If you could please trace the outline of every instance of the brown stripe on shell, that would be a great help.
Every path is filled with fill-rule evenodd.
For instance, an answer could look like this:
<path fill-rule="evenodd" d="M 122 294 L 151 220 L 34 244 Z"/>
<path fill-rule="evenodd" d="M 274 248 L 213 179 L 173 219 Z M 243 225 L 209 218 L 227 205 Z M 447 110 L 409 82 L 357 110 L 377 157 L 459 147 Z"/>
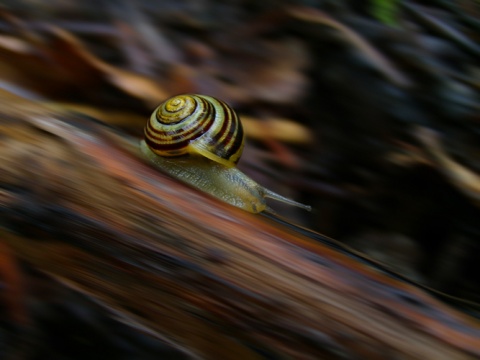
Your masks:
<path fill-rule="evenodd" d="M 164 122 L 160 116 L 160 111 L 157 111 L 155 116 L 158 121 L 163 124 L 168 125 L 174 125 L 179 123 L 183 121 L 187 118 L 193 115 L 197 114 L 198 109 L 199 105 L 198 101 L 198 97 L 194 97 L 190 96 L 194 99 L 195 107 L 192 112 L 189 113 L 186 117 L 182 118 L 175 122 Z M 179 112 L 180 111 L 171 111 L 167 110 L 166 106 L 167 102 L 171 101 L 172 100 L 177 97 L 174 97 L 169 99 L 158 108 L 162 107 L 164 111 L 171 114 L 175 114 Z M 205 113 L 206 109 L 201 113 Z"/>
<path fill-rule="evenodd" d="M 152 148 L 156 152 L 160 155 L 164 155 L 165 156 L 169 155 L 169 151 L 173 150 L 186 149 L 189 143 L 189 140 L 185 139 L 181 141 L 171 142 L 172 143 L 166 142 L 162 142 L 157 138 L 152 136 L 148 133 L 149 129 L 145 128 L 145 140 L 148 146 Z"/>
<path fill-rule="evenodd" d="M 153 142 L 147 138 L 145 138 L 145 141 L 150 148 L 151 148 L 162 155 L 166 156 L 174 150 L 178 150 L 178 154 L 182 154 L 186 153 L 186 149 L 189 143 L 189 141 L 187 140 L 180 142 L 173 143 L 169 144 L 165 143 L 166 144 L 160 144 Z M 165 154 L 162 153 L 165 152 Z"/>
<path fill-rule="evenodd" d="M 146 135 L 160 142 L 163 140 L 169 140 L 166 142 L 175 142 L 175 140 L 187 139 L 192 140 L 200 136 L 209 130 L 213 123 L 214 119 L 207 118 L 202 122 L 190 122 L 186 128 L 183 128 L 178 131 L 160 131 L 154 128 L 151 124 L 147 124 L 146 131 L 149 131 Z M 197 136 L 198 132 L 201 134 Z"/>
<path fill-rule="evenodd" d="M 209 143 L 210 146 L 217 149 L 217 155 L 225 159 L 229 159 L 237 154 L 241 150 L 243 142 L 243 130 L 241 122 L 235 112 L 225 103 L 221 101 L 217 102 L 222 106 L 224 114 L 224 122 L 220 131 L 212 137 Z M 223 142 L 219 148 L 218 144 L 221 140 Z M 225 136 L 225 139 L 221 139 Z"/>
<path fill-rule="evenodd" d="M 160 120 L 159 121 L 166 130 L 171 125 L 175 125 L 182 121 L 188 126 L 175 131 L 160 131 L 152 126 L 152 119 L 149 120 L 145 129 L 145 135 L 147 144 L 158 153 L 165 156 L 180 155 L 186 152 L 186 149 L 189 143 L 207 132 L 213 124 L 215 119 L 216 111 L 210 102 L 201 97 L 195 97 L 197 114 L 193 113 L 178 122 L 172 123 L 165 123 Z M 153 119 L 159 119 L 159 111 Z M 179 152 L 183 147 L 185 151 Z M 199 115 L 199 109 L 203 109 Z M 198 105 L 200 101 L 202 106 Z"/>
<path fill-rule="evenodd" d="M 243 128 L 241 123 L 236 113 L 230 108 L 225 104 L 232 118 L 232 125 L 234 128 L 227 136 L 227 137 L 224 141 L 225 145 L 228 150 L 229 158 L 235 156 L 238 152 L 242 150 L 243 142 Z"/>
<path fill-rule="evenodd" d="M 201 131 L 200 137 L 203 133 L 207 132 L 214 121 L 215 113 L 215 109 L 209 102 L 202 98 L 198 98 L 198 100 L 202 101 L 204 110 L 201 115 L 206 114 L 209 116 L 203 117 L 199 117 L 199 114 L 191 114 L 183 119 L 187 126 L 176 131 L 160 131 L 154 128 L 150 121 L 146 124 L 149 130 L 149 136 L 160 141 L 167 137 L 169 142 L 184 138 L 193 139 L 200 136 L 192 136 Z M 162 129 L 168 129 L 169 125 L 174 125 L 180 122 L 166 124 L 161 121 L 158 121 L 163 124 Z M 197 119 L 200 121 L 188 121 Z M 157 110 L 157 116 L 159 113 Z M 200 128 L 199 125 L 203 125 Z"/>
<path fill-rule="evenodd" d="M 244 141 L 244 135 L 243 128 L 239 120 L 238 122 L 237 133 L 234 135 L 232 135 L 234 138 L 233 144 L 231 145 L 230 152 L 231 154 L 229 158 L 230 158 L 236 155 L 237 157 L 236 161 L 235 159 L 235 164 L 239 160 L 241 153 L 243 149 Z"/>

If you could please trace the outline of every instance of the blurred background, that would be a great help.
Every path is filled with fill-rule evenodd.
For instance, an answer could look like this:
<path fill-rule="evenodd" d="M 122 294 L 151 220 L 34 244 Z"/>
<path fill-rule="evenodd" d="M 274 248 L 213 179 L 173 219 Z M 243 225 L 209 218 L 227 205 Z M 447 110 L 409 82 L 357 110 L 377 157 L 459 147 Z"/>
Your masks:
<path fill-rule="evenodd" d="M 162 100 L 179 93 L 199 93 L 219 97 L 237 110 L 245 127 L 247 142 L 239 168 L 265 187 L 313 207 L 311 213 L 272 202 L 271 206 L 280 214 L 294 222 L 344 242 L 415 281 L 465 299 L 480 302 L 480 61 L 480 2 L 476 0 L 433 1 L 377 0 L 295 0 L 269 1 L 233 0 L 227 1 L 193 0 L 11 1 L 0 2 L 0 91 L 8 92 L 65 110 L 93 117 L 140 139 L 147 117 Z M 52 359 L 114 356 L 119 358 L 147 358 L 169 353 L 162 345 L 124 330 L 81 296 L 50 283 L 32 269 L 27 269 L 35 288 L 33 299 L 37 306 L 42 341 L 20 350 L 10 338 L 15 333 L 4 320 L 0 337 L 0 351 L 16 359 Z M 62 335 L 60 321 L 75 322 L 78 336 L 68 337 L 71 346 L 57 346 Z M 93 332 L 97 340 L 85 335 Z"/>

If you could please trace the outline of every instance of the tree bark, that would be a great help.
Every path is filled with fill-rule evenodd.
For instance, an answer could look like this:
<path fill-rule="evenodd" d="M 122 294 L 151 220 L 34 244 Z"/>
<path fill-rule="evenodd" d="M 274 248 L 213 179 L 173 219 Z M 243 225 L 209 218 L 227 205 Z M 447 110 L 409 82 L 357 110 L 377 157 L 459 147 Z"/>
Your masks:
<path fill-rule="evenodd" d="M 453 308 L 421 289 L 368 264 L 329 243 L 266 216 L 250 214 L 209 197 L 153 169 L 132 151 L 127 150 L 130 139 L 101 124 L 78 115 L 54 111 L 32 102 L 2 93 L 0 97 L 0 195 L 2 218 L 2 237 L 15 255 L 69 286 L 87 294 L 133 326 L 149 333 L 182 350 L 191 358 L 226 359 L 296 358 L 300 359 L 339 358 L 398 359 L 468 359 L 480 356 L 480 323 L 474 317 Z"/>

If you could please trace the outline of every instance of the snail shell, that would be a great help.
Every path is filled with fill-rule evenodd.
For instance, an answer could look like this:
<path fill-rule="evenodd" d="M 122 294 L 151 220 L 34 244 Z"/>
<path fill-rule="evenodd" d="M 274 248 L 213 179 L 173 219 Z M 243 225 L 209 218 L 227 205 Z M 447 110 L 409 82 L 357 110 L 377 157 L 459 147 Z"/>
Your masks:
<path fill-rule="evenodd" d="M 161 170 L 207 193 L 232 205 L 253 213 L 258 213 L 267 209 L 271 211 L 267 206 L 265 199 L 267 197 L 309 210 L 310 207 L 296 202 L 273 192 L 263 187 L 247 176 L 235 167 L 242 153 L 244 144 L 244 134 L 240 120 L 234 111 L 225 103 L 212 97 L 201 95 L 188 94 L 173 97 L 165 101 L 154 111 L 145 128 L 145 139 L 141 143 L 141 150 L 148 160 Z"/>
<path fill-rule="evenodd" d="M 174 157 L 189 154 L 199 154 L 228 167 L 233 167 L 239 160 L 243 150 L 244 142 L 244 134 L 241 122 L 235 112 L 225 103 L 212 97 L 201 95 L 182 95 L 173 97 L 160 105 L 153 113 L 145 128 L 145 141 L 155 154 L 165 157 Z"/>

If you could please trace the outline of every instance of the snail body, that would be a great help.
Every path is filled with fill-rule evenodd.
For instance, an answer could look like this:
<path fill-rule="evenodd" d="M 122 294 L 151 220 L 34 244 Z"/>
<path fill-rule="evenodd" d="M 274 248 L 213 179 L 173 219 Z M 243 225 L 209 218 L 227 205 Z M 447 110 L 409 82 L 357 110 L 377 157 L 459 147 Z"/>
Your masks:
<path fill-rule="evenodd" d="M 224 102 L 209 96 L 188 94 L 176 96 L 165 101 L 154 111 L 145 128 L 145 140 L 141 141 L 140 148 L 145 157 L 156 167 L 172 176 L 232 205 L 253 213 L 257 213 L 268 209 L 265 199 L 267 197 L 309 210 L 310 207 L 296 202 L 273 192 L 263 187 L 247 176 L 235 167 L 240 158 L 244 144 L 244 134 L 240 120 L 233 110 Z"/>

